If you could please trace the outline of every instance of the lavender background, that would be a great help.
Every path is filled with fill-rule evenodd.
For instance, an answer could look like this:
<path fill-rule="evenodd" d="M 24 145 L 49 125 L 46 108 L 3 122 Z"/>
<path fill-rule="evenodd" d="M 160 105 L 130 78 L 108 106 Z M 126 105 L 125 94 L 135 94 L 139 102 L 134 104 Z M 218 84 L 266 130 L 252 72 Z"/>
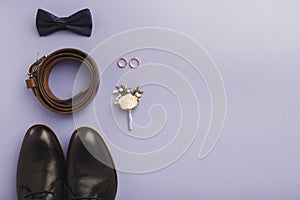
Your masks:
<path fill-rule="evenodd" d="M 300 2 L 291 0 L 281 1 L 254 0 L 250 2 L 244 1 L 191 1 L 166 0 L 140 1 L 136 0 L 120 1 L 61 1 L 57 0 L 47 1 L 2 1 L 0 16 L 2 27 L 0 33 L 1 43 L 0 48 L 2 65 L 1 88 L 1 126 L 0 199 L 16 199 L 15 176 L 19 150 L 24 134 L 29 127 L 36 123 L 45 123 L 52 127 L 59 137 L 66 151 L 70 136 L 75 128 L 72 116 L 63 116 L 48 112 L 39 104 L 25 85 L 27 67 L 34 61 L 37 51 L 42 55 L 64 47 L 74 47 L 89 52 L 98 44 L 110 36 L 129 29 L 151 26 L 169 28 L 182 32 L 192 37 L 205 47 L 218 66 L 223 77 L 227 95 L 227 116 L 222 136 L 211 154 L 203 160 L 196 158 L 204 135 L 202 130 L 191 147 L 177 162 L 165 169 L 151 173 L 138 175 L 119 172 L 119 187 L 117 199 L 150 199 L 207 199 L 211 200 L 266 199 L 299 199 L 300 170 L 300 136 L 299 131 L 300 99 L 299 58 L 300 42 Z M 65 16 L 87 7 L 92 10 L 94 27 L 91 39 L 66 32 L 59 32 L 44 38 L 39 37 L 34 24 L 36 9 L 43 8 L 61 16 Z M 59 97 L 69 97 L 72 93 L 72 85 L 76 72 L 66 64 L 62 68 L 71 75 L 64 76 L 61 70 L 54 70 L 50 85 Z M 145 61 L 151 60 L 154 52 L 139 52 L 135 54 Z M 204 109 L 201 114 L 205 123 L 208 119 L 209 109 Z M 210 102 L 205 93 L 200 105 L 204 107 Z M 157 56 L 161 62 L 167 62 L 170 57 Z M 200 84 L 199 88 L 205 90 L 205 85 L 199 80 Z M 136 147 L 135 151 L 144 151 Z M 166 143 L 165 138 L 161 143 Z M 148 145 L 149 149 L 154 148 Z"/>

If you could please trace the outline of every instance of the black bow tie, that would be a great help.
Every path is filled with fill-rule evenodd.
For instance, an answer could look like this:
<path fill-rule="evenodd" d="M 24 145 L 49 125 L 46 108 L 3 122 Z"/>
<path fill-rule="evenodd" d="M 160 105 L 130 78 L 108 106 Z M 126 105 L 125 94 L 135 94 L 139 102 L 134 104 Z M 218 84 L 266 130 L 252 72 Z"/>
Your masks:
<path fill-rule="evenodd" d="M 45 36 L 59 30 L 69 30 L 81 35 L 90 37 L 92 30 L 92 18 L 91 13 L 89 9 L 86 9 L 79 11 L 72 15 L 68 17 L 64 17 L 60 18 L 44 10 L 40 9 L 39 8 L 37 13 L 36 20 L 36 25 L 40 36 Z"/>

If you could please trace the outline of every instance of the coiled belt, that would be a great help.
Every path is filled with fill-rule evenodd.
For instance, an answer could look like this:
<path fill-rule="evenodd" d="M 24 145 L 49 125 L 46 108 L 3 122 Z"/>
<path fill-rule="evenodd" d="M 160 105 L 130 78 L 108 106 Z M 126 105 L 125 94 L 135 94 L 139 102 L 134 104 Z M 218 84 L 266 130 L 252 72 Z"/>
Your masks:
<path fill-rule="evenodd" d="M 99 84 L 99 74 L 96 63 L 90 56 L 83 52 L 77 49 L 69 48 L 65 48 L 56 51 L 47 56 L 44 56 L 31 65 L 28 70 L 28 75 L 29 77 L 26 81 L 27 87 L 32 89 L 33 93 L 38 99 L 44 107 L 53 112 L 61 114 L 70 114 L 80 110 L 87 106 L 91 102 L 95 96 L 97 92 Z M 59 62 L 63 61 L 66 60 L 72 60 L 81 62 L 88 70 L 90 74 L 91 83 L 77 94 L 71 98 L 66 100 L 60 99 L 53 94 L 48 84 L 49 78 L 51 71 L 55 66 Z"/>

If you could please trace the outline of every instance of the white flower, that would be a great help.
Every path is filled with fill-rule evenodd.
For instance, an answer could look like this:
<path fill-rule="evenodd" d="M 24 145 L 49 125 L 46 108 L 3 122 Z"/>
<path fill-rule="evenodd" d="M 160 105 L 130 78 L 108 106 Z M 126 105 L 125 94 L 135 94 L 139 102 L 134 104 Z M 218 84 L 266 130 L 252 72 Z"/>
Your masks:
<path fill-rule="evenodd" d="M 137 97 L 132 95 L 133 94 L 127 94 L 123 96 L 118 100 L 118 103 L 121 109 L 126 110 L 131 110 L 137 106 L 138 104 L 138 99 Z"/>
<path fill-rule="evenodd" d="M 114 89 L 113 94 L 117 94 L 119 91 L 120 90 L 115 90 Z"/>
<path fill-rule="evenodd" d="M 116 98 L 116 100 L 119 100 L 122 96 L 122 94 L 119 94 Z"/>
<path fill-rule="evenodd" d="M 138 92 L 136 92 L 135 95 L 136 96 L 139 98 L 140 96 L 141 98 L 141 94 Z"/>

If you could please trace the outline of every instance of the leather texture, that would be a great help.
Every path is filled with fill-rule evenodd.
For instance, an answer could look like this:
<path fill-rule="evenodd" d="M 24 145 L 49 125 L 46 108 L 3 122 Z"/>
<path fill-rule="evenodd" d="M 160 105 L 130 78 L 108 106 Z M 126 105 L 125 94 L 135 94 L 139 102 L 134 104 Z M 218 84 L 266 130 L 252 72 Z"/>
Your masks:
<path fill-rule="evenodd" d="M 66 199 L 69 200 L 82 199 L 105 200 L 111 200 L 115 199 L 117 188 L 117 175 L 111 155 L 104 141 L 96 131 L 87 127 L 82 127 L 74 131 L 69 144 L 67 160 L 66 191 Z"/>
<path fill-rule="evenodd" d="M 53 131 L 48 127 L 44 125 L 33 125 L 27 132 L 24 138 L 22 146 L 20 151 L 17 170 L 17 188 L 18 200 L 31 200 L 35 199 L 52 200 L 64 200 L 64 185 L 65 163 L 64 155 L 59 142 Z"/>
<path fill-rule="evenodd" d="M 89 55 L 82 51 L 77 49 L 69 48 L 65 48 L 56 51 L 47 56 L 42 57 L 30 66 L 28 73 L 29 77 L 26 81 L 27 87 L 32 89 L 33 93 L 37 97 L 41 104 L 49 110 L 56 113 L 63 114 L 70 114 L 78 111 L 82 109 L 88 105 L 93 99 L 97 93 L 98 87 L 100 82 L 98 69 L 96 64 L 94 60 Z M 57 63 L 66 60 L 70 60 L 76 62 L 80 62 L 81 66 L 85 66 L 90 75 L 90 84 L 73 97 L 69 99 L 61 99 L 55 96 L 51 90 L 48 83 L 51 70 L 55 67 Z"/>
<path fill-rule="evenodd" d="M 91 13 L 89 9 L 83 9 L 68 17 L 64 17 L 60 18 L 42 9 L 38 9 L 36 17 L 36 26 L 40 36 L 45 36 L 57 31 L 62 30 L 69 30 L 78 34 L 89 37 L 91 35 L 92 29 L 92 17 Z"/>

